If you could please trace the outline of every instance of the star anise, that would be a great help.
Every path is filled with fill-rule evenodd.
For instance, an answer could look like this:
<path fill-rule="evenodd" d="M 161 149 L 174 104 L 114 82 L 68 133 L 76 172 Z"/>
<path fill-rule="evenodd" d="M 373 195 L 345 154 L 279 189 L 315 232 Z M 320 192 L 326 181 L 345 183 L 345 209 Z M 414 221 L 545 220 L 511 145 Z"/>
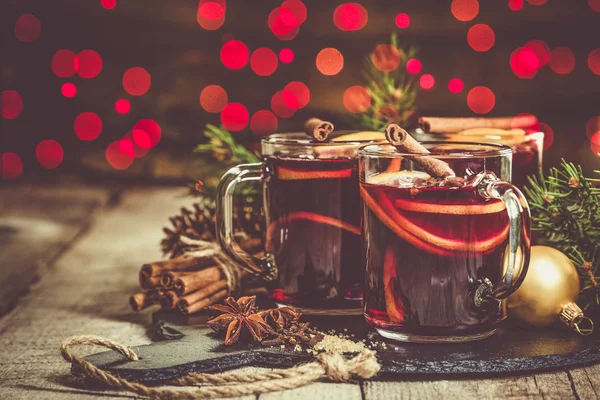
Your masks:
<path fill-rule="evenodd" d="M 258 313 L 267 323 L 277 331 L 291 326 L 297 324 L 298 320 L 302 314 L 293 307 L 283 307 L 279 308 L 271 309 L 260 311 Z"/>
<path fill-rule="evenodd" d="M 264 336 L 271 332 L 271 328 L 265 321 L 262 316 L 256 313 L 257 307 L 255 306 L 256 296 L 245 296 L 240 298 L 236 301 L 232 296 L 224 300 L 225 304 L 212 305 L 210 310 L 222 312 L 222 314 L 208 321 L 208 325 L 216 331 L 226 330 L 225 344 L 230 345 L 238 342 L 244 332 L 249 332 L 253 340 L 257 342 L 261 342 Z"/>

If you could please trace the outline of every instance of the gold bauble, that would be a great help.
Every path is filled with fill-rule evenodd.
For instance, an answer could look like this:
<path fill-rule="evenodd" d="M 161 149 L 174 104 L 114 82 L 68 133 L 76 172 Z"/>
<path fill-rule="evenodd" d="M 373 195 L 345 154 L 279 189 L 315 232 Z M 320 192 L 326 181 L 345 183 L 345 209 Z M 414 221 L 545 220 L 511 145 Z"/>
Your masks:
<path fill-rule="evenodd" d="M 577 301 L 580 289 L 580 281 L 576 268 L 566 255 L 556 249 L 545 246 L 532 246 L 529 268 L 522 284 L 516 292 L 508 298 L 508 315 L 534 326 L 542 327 L 550 325 L 559 319 L 571 326 L 570 318 L 581 320 L 582 315 L 581 310 L 573 303 Z"/>

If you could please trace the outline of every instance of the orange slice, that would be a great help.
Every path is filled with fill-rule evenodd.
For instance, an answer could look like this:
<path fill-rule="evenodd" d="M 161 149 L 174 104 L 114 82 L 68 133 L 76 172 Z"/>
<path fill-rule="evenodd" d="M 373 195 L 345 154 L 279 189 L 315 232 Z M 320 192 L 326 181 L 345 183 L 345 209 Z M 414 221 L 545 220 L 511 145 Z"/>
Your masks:
<path fill-rule="evenodd" d="M 410 171 L 406 170 L 402 171 L 391 171 L 389 170 L 385 172 L 370 176 L 366 179 L 367 183 L 375 185 L 382 185 L 394 187 L 413 187 L 413 181 L 418 178 L 425 180 L 429 179 L 431 177 L 427 173 L 418 171 Z"/>
<path fill-rule="evenodd" d="M 371 131 L 364 131 L 360 132 L 357 132 L 345 134 L 331 139 L 332 142 L 342 142 L 363 141 L 382 141 L 386 140 L 385 134 L 381 132 Z"/>
<path fill-rule="evenodd" d="M 285 180 L 298 180 L 321 179 L 346 178 L 350 177 L 352 173 L 352 168 L 337 170 L 301 170 L 293 169 L 282 167 L 276 167 L 276 175 L 278 179 Z"/>
<path fill-rule="evenodd" d="M 400 171 L 402 162 L 402 158 L 395 158 L 391 160 L 390 163 L 386 169 L 386 172 L 395 172 Z"/>
<path fill-rule="evenodd" d="M 432 203 L 426 203 L 402 199 L 395 199 L 395 207 L 407 211 L 425 213 L 440 214 L 463 215 L 476 215 L 491 214 L 504 211 L 506 208 L 505 204 L 502 202 L 495 201 L 488 204 L 468 205 L 443 205 Z"/>
<path fill-rule="evenodd" d="M 398 293 L 398 282 L 396 268 L 396 257 L 392 247 L 388 245 L 384 254 L 383 275 L 386 310 L 388 317 L 391 322 L 403 322 L 405 319 L 405 314 L 403 310 L 402 303 Z"/>
<path fill-rule="evenodd" d="M 357 227 L 344 221 L 334 218 L 310 212 L 302 211 L 296 211 L 298 212 L 293 212 L 279 218 L 269 224 L 266 233 L 266 242 L 270 243 L 273 236 L 278 225 L 284 222 L 291 222 L 297 220 L 309 220 L 318 223 L 334 226 L 354 234 L 359 235 L 361 234 L 360 229 Z"/>

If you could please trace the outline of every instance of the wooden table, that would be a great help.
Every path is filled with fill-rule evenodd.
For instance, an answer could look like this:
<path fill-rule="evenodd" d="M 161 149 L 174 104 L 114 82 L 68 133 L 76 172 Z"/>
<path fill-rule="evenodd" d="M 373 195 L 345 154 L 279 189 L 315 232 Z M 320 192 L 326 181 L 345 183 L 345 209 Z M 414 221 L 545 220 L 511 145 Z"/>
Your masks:
<path fill-rule="evenodd" d="M 37 188 L 20 186 L 0 188 L 0 314 L 4 314 L 0 319 L 0 399 L 27 399 L 134 398 L 130 394 L 111 391 L 89 391 L 76 379 L 70 375 L 70 365 L 63 361 L 58 350 L 61 341 L 70 335 L 92 334 L 107 337 L 128 345 L 149 344 L 147 333 L 151 319 L 150 312 L 132 313 L 128 305 L 128 296 L 136 290 L 138 269 L 144 262 L 160 259 L 159 241 L 167 218 L 192 201 L 184 196 L 186 190 L 175 188 L 145 188 L 119 189 L 73 187 Z M 261 395 L 260 399 L 362 399 L 449 398 L 474 399 L 494 398 L 593 399 L 600 393 L 600 365 L 585 368 L 534 375 L 472 380 L 442 380 L 432 381 L 408 380 L 397 382 L 366 382 L 354 384 L 319 383 L 290 391 Z"/>

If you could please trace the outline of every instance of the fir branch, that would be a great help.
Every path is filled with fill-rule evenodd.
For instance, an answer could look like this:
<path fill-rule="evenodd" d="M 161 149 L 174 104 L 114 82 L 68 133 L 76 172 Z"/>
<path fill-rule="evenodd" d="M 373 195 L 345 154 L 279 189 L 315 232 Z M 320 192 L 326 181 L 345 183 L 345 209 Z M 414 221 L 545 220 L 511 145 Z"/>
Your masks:
<path fill-rule="evenodd" d="M 250 151 L 244 146 L 237 142 L 228 130 L 223 127 L 217 127 L 211 124 L 207 124 L 204 133 L 205 136 L 210 139 L 208 143 L 198 145 L 194 151 L 201 153 L 211 153 L 217 160 L 221 161 L 227 165 L 236 165 L 242 163 L 255 163 L 260 161 L 260 155 Z"/>

